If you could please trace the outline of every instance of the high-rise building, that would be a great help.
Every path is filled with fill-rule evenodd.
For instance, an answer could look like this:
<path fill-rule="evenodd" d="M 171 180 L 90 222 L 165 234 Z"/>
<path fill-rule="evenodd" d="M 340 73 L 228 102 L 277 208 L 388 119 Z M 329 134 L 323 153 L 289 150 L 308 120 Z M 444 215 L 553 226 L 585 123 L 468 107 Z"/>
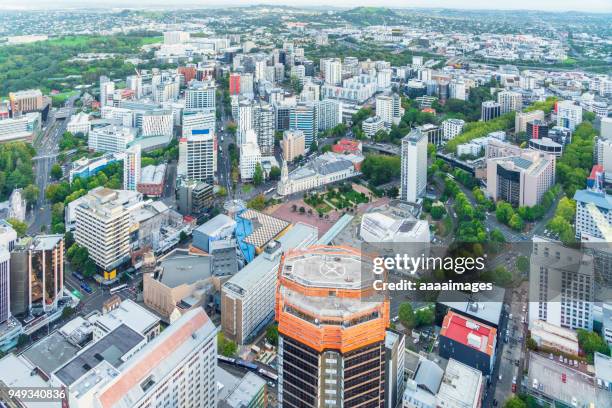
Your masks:
<path fill-rule="evenodd" d="M 183 31 L 168 31 L 163 33 L 164 41 L 164 45 L 172 45 L 181 44 L 189 41 L 190 37 L 190 33 Z"/>
<path fill-rule="evenodd" d="M 0 243 L 0 324 L 1 324 L 8 320 L 11 315 L 10 310 L 10 262 L 11 256 L 7 245 L 2 245 L 5 243 Z"/>
<path fill-rule="evenodd" d="M 114 153 L 125 152 L 129 144 L 134 141 L 135 135 L 135 129 L 112 125 L 108 125 L 103 127 L 95 128 L 91 130 L 88 138 L 88 148 L 97 152 Z"/>
<path fill-rule="evenodd" d="M 63 235 L 40 235 L 33 238 L 25 238 L 17 242 L 11 255 L 10 270 L 10 282 L 11 294 L 10 299 L 12 315 L 25 315 L 30 314 L 34 308 L 39 312 L 44 312 L 54 309 L 57 305 L 58 300 L 62 297 L 64 280 L 64 242 Z"/>
<path fill-rule="evenodd" d="M 253 75 L 250 73 L 243 73 L 240 77 L 240 95 L 252 99 L 254 96 L 254 84 Z"/>
<path fill-rule="evenodd" d="M 246 142 L 246 133 L 250 130 L 252 130 L 254 125 L 253 108 L 253 102 L 248 99 L 244 99 L 239 102 L 238 107 L 237 121 L 238 123 L 236 134 L 237 145 L 240 146 Z"/>
<path fill-rule="evenodd" d="M 377 91 L 384 91 L 389 90 L 391 86 L 392 70 L 389 68 L 385 68 L 377 71 L 376 75 Z"/>
<path fill-rule="evenodd" d="M 348 247 L 315 246 L 286 252 L 279 267 L 276 297 L 276 318 L 278 322 L 279 340 L 278 350 L 279 402 L 284 408 L 341 406 L 350 407 L 384 407 L 386 382 L 390 379 L 385 378 L 385 329 L 389 323 L 389 303 L 383 296 L 377 297 L 372 288 L 373 274 L 370 260 L 359 251 Z"/>
<path fill-rule="evenodd" d="M 90 191 L 76 207 L 75 212 L 76 223 L 74 235 L 76 243 L 88 250 L 90 259 L 105 271 L 111 271 L 129 259 L 130 253 L 130 216 L 129 209 L 120 201 L 117 191 L 101 187 L 99 187 Z"/>
<path fill-rule="evenodd" d="M 40 111 L 44 109 L 44 99 L 42 93 L 39 89 L 33 89 L 31 90 L 27 90 L 9 93 L 9 99 L 12 115 L 14 118 L 19 116 L 24 113 Z"/>
<path fill-rule="evenodd" d="M 214 132 L 216 123 L 216 114 L 215 110 L 200 110 L 194 111 L 188 110 L 184 110 L 182 116 L 182 137 L 186 137 L 191 134 L 191 130 L 202 130 L 207 129 L 211 132 Z"/>
<path fill-rule="evenodd" d="M 342 108 L 343 106 L 341 101 L 332 99 L 325 99 L 316 103 L 317 108 L 318 128 L 319 131 L 325 131 L 333 128 L 338 125 L 342 123 Z"/>
<path fill-rule="evenodd" d="M 600 132 L 601 138 L 606 139 L 611 139 L 612 141 L 612 118 L 610 117 L 606 117 L 601 119 L 600 126 Z"/>
<path fill-rule="evenodd" d="M 285 161 L 291 162 L 299 156 L 303 156 L 305 152 L 305 137 L 303 132 L 299 130 L 286 130 L 283 135 L 282 146 L 283 157 Z"/>
<path fill-rule="evenodd" d="M 253 107 L 253 115 L 254 129 L 257 135 L 257 143 L 263 156 L 269 156 L 274 154 L 275 113 L 273 107 L 269 104 L 261 102 Z"/>
<path fill-rule="evenodd" d="M 394 125 L 393 108 L 393 98 L 390 96 L 381 95 L 376 98 L 376 116 L 380 117 L 383 121 L 386 127 L 390 128 L 393 123 Z"/>
<path fill-rule="evenodd" d="M 105 76 L 101 76 L 99 79 L 100 93 L 100 105 L 103 107 L 109 105 L 113 106 L 113 95 L 115 90 L 115 86 L 114 82 L 109 79 L 109 78 Z"/>
<path fill-rule="evenodd" d="M 578 125 L 582 122 L 582 107 L 576 104 L 570 100 L 566 100 L 557 102 L 557 126 L 561 126 L 569 129 L 573 132 Z"/>
<path fill-rule="evenodd" d="M 240 93 L 240 89 L 241 75 L 238 73 L 231 73 L 229 76 L 229 94 L 232 95 L 239 95 Z"/>
<path fill-rule="evenodd" d="M 515 133 L 523 132 L 527 132 L 527 124 L 529 121 L 538 120 L 543 121 L 545 116 L 543 110 L 535 110 L 528 112 L 517 112 L 515 118 Z"/>
<path fill-rule="evenodd" d="M 255 141 L 248 141 L 240 146 L 240 157 L 239 164 L 241 181 L 250 181 L 253 179 L 257 165 L 261 166 L 262 154 L 258 145 Z M 254 130 L 250 130 L 246 133 L 254 133 Z M 255 135 L 252 137 L 247 136 L 247 139 L 251 139 L 255 137 Z"/>
<path fill-rule="evenodd" d="M 529 139 L 540 139 L 548 137 L 548 126 L 545 122 L 541 120 L 535 119 L 527 122 L 526 132 Z"/>
<path fill-rule="evenodd" d="M 400 197 L 402 201 L 415 202 L 424 194 L 426 188 L 427 176 L 427 148 L 428 140 L 427 135 L 418 129 L 414 129 L 406 136 L 402 139 L 401 154 L 401 174 Z"/>
<path fill-rule="evenodd" d="M 12 251 L 17 241 L 17 234 L 16 232 L 10 223 L 0 218 L 0 247 L 3 246 L 7 248 L 9 252 Z"/>
<path fill-rule="evenodd" d="M 608 241 L 607 233 L 612 225 L 612 196 L 597 188 L 591 189 L 577 190 L 574 196 L 576 203 L 576 211 L 575 224 L 576 238 L 581 241 Z"/>
<path fill-rule="evenodd" d="M 254 69 L 255 76 L 255 80 L 257 81 L 261 81 L 265 79 L 265 74 L 266 70 L 267 62 L 264 58 L 260 57 L 256 58 L 254 62 L 255 70 Z"/>
<path fill-rule="evenodd" d="M 174 127 L 174 117 L 172 111 L 164 109 L 165 110 L 155 110 L 146 112 L 142 115 L 141 130 L 141 136 L 145 137 L 156 136 L 172 136 Z"/>
<path fill-rule="evenodd" d="M 481 108 L 481 121 L 488 121 L 496 118 L 500 116 L 501 112 L 501 108 L 500 104 L 494 101 L 483 101 Z"/>
<path fill-rule="evenodd" d="M 455 80 L 450 82 L 449 87 L 449 97 L 453 99 L 465 100 L 467 99 L 466 94 L 466 85 L 464 81 L 462 80 Z"/>
<path fill-rule="evenodd" d="M 325 83 L 332 85 L 339 85 L 342 81 L 342 63 L 339 59 L 335 58 L 333 59 L 325 59 L 321 64 L 321 70 L 323 71 Z"/>
<path fill-rule="evenodd" d="M 516 155 L 487 159 L 487 191 L 494 201 L 503 200 L 515 206 L 533 206 L 539 204 L 543 196 L 555 183 L 555 157 L 551 155 L 532 150 L 525 150 Z"/>
<path fill-rule="evenodd" d="M 185 108 L 193 110 L 204 109 L 215 109 L 216 103 L 216 87 L 213 81 L 207 81 L 205 82 L 192 82 L 189 88 L 185 90 Z"/>
<path fill-rule="evenodd" d="M 126 150 L 123 166 L 123 190 L 137 191 L 138 184 L 140 180 L 141 168 L 141 148 L 139 144 L 132 146 Z"/>
<path fill-rule="evenodd" d="M 522 108 L 522 94 L 512 91 L 507 91 L 505 90 L 498 93 L 497 98 L 500 105 L 501 114 L 512 112 L 520 111 Z"/>
<path fill-rule="evenodd" d="M 126 87 L 134 92 L 134 95 L 136 99 L 140 99 L 141 98 L 143 94 L 143 90 L 142 77 L 139 75 L 131 75 L 126 77 Z"/>
<path fill-rule="evenodd" d="M 215 146 L 215 134 L 207 129 L 203 130 L 192 130 L 191 134 L 180 139 L 179 144 L 179 158 L 177 168 L 177 175 L 187 179 L 207 182 L 210 183 L 214 182 L 216 149 Z"/>
<path fill-rule="evenodd" d="M 405 385 L 404 377 L 405 371 L 405 357 L 406 353 L 405 336 L 404 334 L 394 330 L 388 329 L 385 335 L 385 401 L 385 408 L 396 408 L 401 406 Z"/>
<path fill-rule="evenodd" d="M 565 246 L 558 241 L 534 235 L 530 264 L 529 291 L 531 300 L 529 304 L 529 325 L 538 320 L 574 330 L 579 328 L 591 330 L 593 321 L 592 309 L 594 300 L 595 282 L 593 258 L 586 251 Z"/>
<path fill-rule="evenodd" d="M 310 148 L 310 145 L 316 140 L 318 132 L 318 123 L 316 106 L 312 103 L 298 103 L 296 106 L 291 108 L 289 120 L 289 128 L 293 130 L 299 130 L 303 131 L 305 138 L 306 148 Z"/>
<path fill-rule="evenodd" d="M 362 129 L 366 136 L 371 138 L 375 136 L 378 132 L 385 129 L 385 125 L 383 120 L 378 116 L 374 116 L 366 119 L 362 122 Z"/>
<path fill-rule="evenodd" d="M 461 133 L 463 128 L 465 124 L 465 121 L 460 119 L 448 119 L 442 122 L 442 128 L 444 140 L 450 140 L 452 139 Z"/>

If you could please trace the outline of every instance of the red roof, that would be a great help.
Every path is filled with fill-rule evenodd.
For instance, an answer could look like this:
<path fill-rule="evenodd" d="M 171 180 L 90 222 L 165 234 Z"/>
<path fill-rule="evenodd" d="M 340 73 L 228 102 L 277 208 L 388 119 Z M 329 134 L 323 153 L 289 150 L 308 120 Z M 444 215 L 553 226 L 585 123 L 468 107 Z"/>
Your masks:
<path fill-rule="evenodd" d="M 440 333 L 440 336 L 444 336 L 465 345 L 476 349 L 491 356 L 494 353 L 497 330 L 494 328 L 463 316 L 452 311 L 449 311 L 444 319 Z"/>
<path fill-rule="evenodd" d="M 356 140 L 346 139 L 342 139 L 338 141 L 338 143 L 332 146 L 332 151 L 336 153 L 354 153 L 361 152 L 361 142 Z"/>
<path fill-rule="evenodd" d="M 599 164 L 592 166 L 592 170 L 590 174 L 589 179 L 596 179 L 597 175 L 598 174 L 602 174 L 604 173 L 604 169 L 603 165 Z"/>

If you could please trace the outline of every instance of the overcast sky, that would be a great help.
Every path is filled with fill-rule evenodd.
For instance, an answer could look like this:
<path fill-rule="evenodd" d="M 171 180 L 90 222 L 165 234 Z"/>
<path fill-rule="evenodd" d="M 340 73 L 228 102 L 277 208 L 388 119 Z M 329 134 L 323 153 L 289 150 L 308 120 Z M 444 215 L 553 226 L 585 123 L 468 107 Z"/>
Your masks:
<path fill-rule="evenodd" d="M 496 3 L 489 0 L 355 0 L 334 0 L 331 5 L 339 7 L 374 6 L 380 6 L 404 8 L 409 7 L 434 8 L 494 9 L 522 9 L 556 11 L 565 11 L 572 10 L 585 11 L 612 12 L 612 0 L 508 0 Z M 91 1 L 77 0 L 0 0 L 0 9 L 54 8 L 69 7 L 157 7 L 161 6 L 168 7 L 174 3 L 179 7 L 200 5 L 205 6 L 247 5 L 258 4 L 271 4 L 305 6 L 321 6 L 330 5 L 329 0 L 265 0 L 261 1 L 247 0 L 143 0 L 97 0 Z"/>

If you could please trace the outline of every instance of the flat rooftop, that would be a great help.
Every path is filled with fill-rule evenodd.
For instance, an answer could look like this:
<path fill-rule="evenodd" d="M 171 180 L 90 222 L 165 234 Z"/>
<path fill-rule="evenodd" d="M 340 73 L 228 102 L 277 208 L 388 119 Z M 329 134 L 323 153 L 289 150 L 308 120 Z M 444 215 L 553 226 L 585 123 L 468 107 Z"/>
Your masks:
<path fill-rule="evenodd" d="M 495 350 L 495 341 L 498 330 L 469 318 L 464 317 L 450 310 L 443 320 L 440 336 L 444 336 L 460 343 L 492 356 Z"/>
<path fill-rule="evenodd" d="M 220 401 L 220 407 L 237 408 L 241 408 L 245 406 L 259 393 L 266 384 L 265 380 L 252 372 L 248 372 L 238 383 L 225 400 Z"/>
<path fill-rule="evenodd" d="M 65 384 L 69 386 L 76 381 L 101 362 L 106 361 L 116 368 L 123 363 L 122 357 L 139 345 L 144 339 L 144 337 L 123 323 L 120 326 L 83 350 L 61 368 L 55 371 L 55 375 Z"/>
<path fill-rule="evenodd" d="M 173 288 L 182 285 L 189 285 L 199 281 L 207 279 L 212 276 L 212 257 L 207 255 L 196 255 L 190 254 L 183 250 L 174 250 L 161 260 L 162 273 L 158 280 L 165 285 Z"/>
<path fill-rule="evenodd" d="M 33 245 L 34 247 L 33 249 L 38 251 L 43 250 L 51 250 L 63 239 L 63 235 L 59 234 L 54 235 L 39 235 L 35 237 Z"/>
<path fill-rule="evenodd" d="M 250 209 L 248 209 L 239 215 L 239 217 L 250 222 L 252 230 L 243 241 L 257 248 L 262 247 L 277 236 L 281 232 L 291 224 L 287 221 Z"/>
<path fill-rule="evenodd" d="M 478 370 L 468 366 L 451 358 L 448 362 L 437 396 L 439 407 L 460 408 L 471 408 L 478 405 L 483 380 L 482 373 Z"/>
<path fill-rule="evenodd" d="M 0 360 L 0 384 L 10 387 L 47 387 L 50 385 L 36 371 L 35 366 L 22 357 L 10 353 Z M 24 407 L 29 408 L 62 408 L 62 401 L 55 402 L 21 402 Z"/>
<path fill-rule="evenodd" d="M 442 291 L 437 300 L 438 303 L 451 308 L 464 315 L 473 317 L 478 320 L 486 322 L 498 327 L 500 322 L 505 293 L 505 289 L 494 285 L 491 291 L 480 292 L 476 294 L 456 291 Z"/>
<path fill-rule="evenodd" d="M 107 331 L 111 331 L 117 328 L 122 324 L 124 324 L 136 331 L 144 335 L 149 329 L 159 324 L 160 319 L 152 313 L 147 310 L 130 299 L 124 299 L 118 307 L 98 317 L 96 321 L 96 325 L 102 325 Z"/>
<path fill-rule="evenodd" d="M 79 352 L 80 348 L 70 343 L 58 330 L 50 335 L 42 339 L 23 352 L 21 355 L 34 365 L 38 367 L 48 375 L 60 367 L 75 356 Z"/>

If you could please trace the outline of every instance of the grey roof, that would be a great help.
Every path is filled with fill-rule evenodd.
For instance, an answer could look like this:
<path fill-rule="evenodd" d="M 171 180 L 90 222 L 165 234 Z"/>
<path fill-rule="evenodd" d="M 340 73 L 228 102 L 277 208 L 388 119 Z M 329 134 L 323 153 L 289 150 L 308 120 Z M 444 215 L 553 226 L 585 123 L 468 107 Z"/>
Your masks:
<path fill-rule="evenodd" d="M 173 251 L 166 256 L 161 262 L 162 274 L 161 272 L 160 282 L 169 287 L 176 287 L 185 284 L 189 285 L 202 280 L 209 278 L 211 275 L 212 257 L 199 255 L 190 255 L 183 251 Z"/>
<path fill-rule="evenodd" d="M 224 400 L 219 402 L 223 406 L 234 408 L 240 408 L 250 406 L 250 403 L 258 393 L 262 391 L 266 383 L 266 381 L 257 375 L 251 372 L 247 372 L 247 373 L 232 391 L 230 395 Z"/>
<path fill-rule="evenodd" d="M 201 233 L 210 236 L 214 236 L 221 230 L 231 226 L 235 226 L 236 222 L 230 217 L 224 214 L 219 214 L 196 228 L 193 232 Z"/>
<path fill-rule="evenodd" d="M 515 156 L 508 158 L 508 160 L 512 161 L 515 165 L 521 168 L 526 170 L 527 169 L 533 164 L 533 162 L 527 159 L 521 157 Z"/>
<path fill-rule="evenodd" d="M 497 286 L 493 286 L 491 291 L 475 293 L 468 293 L 456 291 L 450 292 L 442 292 L 438 298 L 437 303 L 444 305 L 453 309 L 461 314 L 476 318 L 476 319 L 495 326 L 499 326 L 503 305 L 503 301 L 505 293 L 505 289 Z"/>
<path fill-rule="evenodd" d="M 595 367 L 596 377 L 601 379 L 607 382 L 612 382 L 612 357 L 607 356 L 598 352 L 594 352 L 594 363 Z"/>
<path fill-rule="evenodd" d="M 612 196 L 602 192 L 598 192 L 591 190 L 577 190 L 574 196 L 574 200 L 579 201 L 577 202 L 591 203 L 595 204 L 598 208 L 600 208 L 608 210 L 612 209 Z"/>
<path fill-rule="evenodd" d="M 85 349 L 62 367 L 55 372 L 55 375 L 65 384 L 69 386 L 72 384 L 103 360 L 105 360 L 116 368 L 122 364 L 122 357 L 144 340 L 144 337 L 124 324 L 123 324 Z"/>
<path fill-rule="evenodd" d="M 49 375 L 58 368 L 74 357 L 80 348 L 70 343 L 58 330 L 50 335 L 42 339 L 23 352 L 22 356 Z"/>
<path fill-rule="evenodd" d="M 434 395 L 438 392 L 445 371 L 432 361 L 425 359 L 421 359 L 417 368 L 414 379 L 418 386 L 427 390 Z"/>

